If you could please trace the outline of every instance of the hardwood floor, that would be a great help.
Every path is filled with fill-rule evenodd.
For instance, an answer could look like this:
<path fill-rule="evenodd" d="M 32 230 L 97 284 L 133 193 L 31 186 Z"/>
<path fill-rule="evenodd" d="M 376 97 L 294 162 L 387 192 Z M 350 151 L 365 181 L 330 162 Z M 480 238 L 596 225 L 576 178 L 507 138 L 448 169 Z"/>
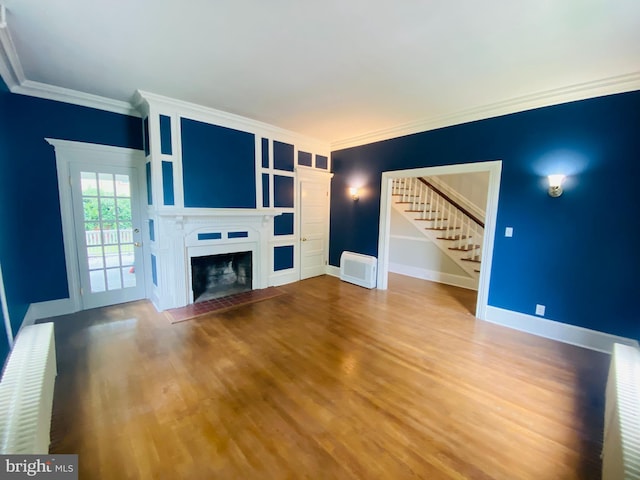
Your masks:
<path fill-rule="evenodd" d="M 389 291 L 367 290 L 325 275 L 282 287 L 285 295 L 173 325 L 146 300 L 55 318 L 59 375 L 55 389 L 52 453 L 79 453 L 80 479 L 302 479 L 579 479 L 600 478 L 600 453 L 603 424 L 603 400 L 609 356 L 525 334 L 473 319 L 474 292 L 391 274 Z"/>

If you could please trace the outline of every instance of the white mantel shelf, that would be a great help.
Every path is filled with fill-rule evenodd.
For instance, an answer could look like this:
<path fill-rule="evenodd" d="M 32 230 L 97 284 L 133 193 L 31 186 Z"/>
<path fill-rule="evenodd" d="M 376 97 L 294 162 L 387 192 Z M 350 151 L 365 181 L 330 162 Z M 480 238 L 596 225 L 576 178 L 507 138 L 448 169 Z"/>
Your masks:
<path fill-rule="evenodd" d="M 154 213 L 159 216 L 168 217 L 266 217 L 268 218 L 278 216 L 284 213 L 284 210 L 274 209 L 248 209 L 240 208 L 236 209 L 194 208 L 184 208 L 182 209 L 157 209 Z"/>

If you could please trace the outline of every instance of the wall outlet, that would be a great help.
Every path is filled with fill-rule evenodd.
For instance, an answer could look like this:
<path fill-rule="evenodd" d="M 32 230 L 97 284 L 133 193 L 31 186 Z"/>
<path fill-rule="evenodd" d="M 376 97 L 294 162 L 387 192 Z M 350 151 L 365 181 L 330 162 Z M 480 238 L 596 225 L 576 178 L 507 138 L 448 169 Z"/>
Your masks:
<path fill-rule="evenodd" d="M 545 305 L 536 304 L 535 314 L 540 316 L 544 316 L 545 314 Z"/>
<path fill-rule="evenodd" d="M 513 235 L 513 227 L 506 227 L 505 230 L 505 237 L 512 237 Z"/>

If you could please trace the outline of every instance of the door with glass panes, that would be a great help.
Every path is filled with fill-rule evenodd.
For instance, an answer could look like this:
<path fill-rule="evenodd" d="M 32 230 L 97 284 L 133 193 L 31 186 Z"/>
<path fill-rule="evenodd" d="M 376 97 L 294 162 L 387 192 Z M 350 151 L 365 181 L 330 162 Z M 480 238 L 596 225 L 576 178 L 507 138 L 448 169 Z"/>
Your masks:
<path fill-rule="evenodd" d="M 140 222 L 141 221 L 137 185 L 137 171 L 132 168 L 101 165 L 97 168 L 87 164 L 74 164 L 71 169 L 71 184 L 79 266 L 82 304 L 85 309 L 127 302 L 143 298 L 145 294 Z"/>

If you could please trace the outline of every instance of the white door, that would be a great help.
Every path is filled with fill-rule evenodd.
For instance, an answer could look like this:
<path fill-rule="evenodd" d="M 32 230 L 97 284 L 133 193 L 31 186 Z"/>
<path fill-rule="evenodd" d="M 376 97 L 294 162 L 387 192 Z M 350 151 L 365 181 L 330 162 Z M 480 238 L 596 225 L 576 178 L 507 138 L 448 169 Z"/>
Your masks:
<path fill-rule="evenodd" d="M 301 280 L 326 273 L 326 265 L 328 242 L 329 214 L 329 182 L 325 180 L 316 182 L 302 180 L 300 184 L 300 200 L 301 210 L 300 231 L 301 235 L 300 252 L 300 264 Z"/>
<path fill-rule="evenodd" d="M 82 308 L 86 309 L 137 300 L 145 297 L 144 272 L 141 244 L 142 240 L 140 207 L 138 195 L 138 182 L 136 169 L 128 167 L 84 164 L 80 163 L 71 166 L 71 188 L 80 280 Z"/>

